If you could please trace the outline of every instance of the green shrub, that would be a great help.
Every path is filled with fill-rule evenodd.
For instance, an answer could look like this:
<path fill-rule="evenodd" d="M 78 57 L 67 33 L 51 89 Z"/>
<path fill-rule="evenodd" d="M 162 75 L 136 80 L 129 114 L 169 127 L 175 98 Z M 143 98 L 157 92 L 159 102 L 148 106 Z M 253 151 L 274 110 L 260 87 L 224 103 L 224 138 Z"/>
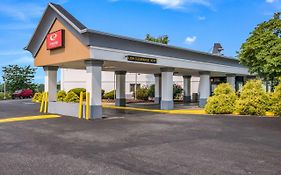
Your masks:
<path fill-rule="evenodd" d="M 181 97 L 183 90 L 183 88 L 179 85 L 174 84 L 173 87 L 173 98 L 175 99 L 179 99 Z"/>
<path fill-rule="evenodd" d="M 271 100 L 272 105 L 271 106 L 271 111 L 275 114 L 273 115 L 280 116 L 281 116 L 281 83 L 278 83 L 280 84 L 276 86 L 274 92 L 272 93 Z"/>
<path fill-rule="evenodd" d="M 136 98 L 139 100 L 148 100 L 149 98 L 149 90 L 150 92 L 149 88 L 143 87 L 142 88 L 138 88 L 136 92 Z M 135 96 L 134 92 L 133 95 L 134 96 Z"/>
<path fill-rule="evenodd" d="M 234 90 L 230 84 L 226 83 L 222 83 L 217 86 L 214 91 L 214 95 L 213 96 L 208 98 L 207 103 L 205 107 L 206 112 L 210 114 L 230 114 L 234 112 L 235 108 L 235 102 L 237 98 L 237 97 Z"/>
<path fill-rule="evenodd" d="M 86 91 L 86 89 L 84 88 L 75 88 L 68 91 L 69 92 L 74 92 L 79 98 L 80 96 L 80 92 L 81 92 L 85 93 Z"/>
<path fill-rule="evenodd" d="M 268 111 L 272 112 L 272 107 L 274 103 L 274 93 L 272 92 L 267 92 L 266 95 L 267 95 L 267 99 L 268 99 L 266 107 L 265 106 L 266 111 Z"/>
<path fill-rule="evenodd" d="M 73 102 L 78 103 L 79 101 L 79 96 L 75 93 L 73 91 L 69 91 L 64 99 L 64 102 Z"/>
<path fill-rule="evenodd" d="M 110 91 L 104 94 L 103 97 L 105 99 L 114 99 L 115 94 L 115 90 L 111 90 L 113 91 Z"/>
<path fill-rule="evenodd" d="M 75 88 L 68 91 L 69 93 L 70 91 L 73 92 L 80 98 L 80 93 L 83 92 L 83 99 L 87 98 L 86 97 L 86 89 L 84 88 Z M 105 92 L 102 88 L 101 92 L 101 96 L 103 97 Z"/>
<path fill-rule="evenodd" d="M 249 80 L 244 86 L 241 91 L 239 99 L 236 102 L 236 112 L 237 112 L 242 115 L 265 115 L 267 106 L 268 105 L 267 103 L 269 100 L 268 96 L 262 86 L 262 82 L 259 80 Z"/>
<path fill-rule="evenodd" d="M 154 84 L 150 86 L 149 89 L 149 96 L 150 98 L 154 98 L 155 96 L 155 84 Z"/>
<path fill-rule="evenodd" d="M 42 101 L 43 93 L 38 93 L 40 92 L 36 93 L 35 93 L 32 99 L 32 102 L 37 102 L 37 103 Z"/>
<path fill-rule="evenodd" d="M 66 93 L 64 90 L 62 90 L 58 92 L 56 97 L 57 101 L 63 102 L 65 97 L 66 97 L 67 94 Z"/>

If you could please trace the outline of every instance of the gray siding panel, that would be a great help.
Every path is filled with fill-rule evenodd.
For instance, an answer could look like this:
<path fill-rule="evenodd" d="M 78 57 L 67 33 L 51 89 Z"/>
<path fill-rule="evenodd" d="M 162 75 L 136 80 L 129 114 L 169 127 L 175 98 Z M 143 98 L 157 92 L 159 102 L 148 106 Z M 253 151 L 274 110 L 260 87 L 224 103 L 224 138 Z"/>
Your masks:
<path fill-rule="evenodd" d="M 146 54 L 156 55 L 176 58 L 189 60 L 196 61 L 211 63 L 224 65 L 244 68 L 244 66 L 240 65 L 238 60 L 234 59 L 226 58 L 218 56 L 212 55 L 202 54 L 185 50 L 181 49 L 172 48 L 159 45 L 157 45 L 149 43 L 145 43 L 129 40 L 119 38 L 100 34 L 96 33 L 92 33 L 90 36 L 90 45 L 92 46 L 109 48 L 122 50 L 136 52 Z"/>

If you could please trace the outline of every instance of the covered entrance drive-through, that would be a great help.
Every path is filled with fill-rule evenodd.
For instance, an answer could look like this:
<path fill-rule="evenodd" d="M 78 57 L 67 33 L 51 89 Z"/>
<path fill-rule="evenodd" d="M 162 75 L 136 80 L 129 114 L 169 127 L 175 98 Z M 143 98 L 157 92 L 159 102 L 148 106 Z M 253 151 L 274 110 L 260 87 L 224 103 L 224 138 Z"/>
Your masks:
<path fill-rule="evenodd" d="M 211 77 L 226 77 L 226 80 L 235 88 L 235 81 L 237 76 L 248 76 L 248 69 L 244 67 L 235 59 L 223 56 L 160 44 L 145 41 L 101 32 L 89 29 L 81 23 L 59 5 L 49 3 L 49 4 L 36 30 L 26 48 L 34 57 L 35 66 L 43 67 L 45 72 L 45 91 L 49 93 L 49 107 L 48 111 L 52 113 L 58 113 L 73 116 L 77 116 L 77 111 L 78 107 L 73 104 L 63 104 L 60 102 L 56 102 L 56 94 L 57 70 L 60 68 L 85 69 L 87 74 L 86 89 L 90 94 L 91 118 L 101 118 L 102 114 L 101 91 L 102 71 L 114 71 L 116 74 L 116 99 L 115 106 L 126 106 L 125 87 L 125 83 L 126 73 L 142 73 L 155 75 L 155 103 L 160 103 L 160 108 L 166 110 L 174 109 L 173 96 L 173 75 L 183 76 L 184 82 L 184 102 L 190 102 L 191 97 L 190 90 L 191 76 L 200 76 L 199 93 L 199 106 L 203 107 L 211 93 Z"/>

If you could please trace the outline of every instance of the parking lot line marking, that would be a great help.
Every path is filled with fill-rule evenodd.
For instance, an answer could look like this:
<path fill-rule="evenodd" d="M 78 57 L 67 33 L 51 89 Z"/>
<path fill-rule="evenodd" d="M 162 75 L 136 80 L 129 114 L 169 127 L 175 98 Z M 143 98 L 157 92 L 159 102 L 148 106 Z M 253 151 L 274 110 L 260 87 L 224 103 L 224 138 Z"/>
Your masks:
<path fill-rule="evenodd" d="M 39 115 L 37 116 L 32 116 L 18 117 L 10 118 L 0 119 L 0 123 L 16 122 L 23 121 L 37 120 L 48 119 L 59 118 L 62 116 L 56 115 Z"/>
<path fill-rule="evenodd" d="M 157 113 L 170 114 L 179 114 L 183 115 L 187 114 L 200 115 L 205 115 L 208 113 L 203 109 L 180 109 L 168 110 L 150 109 L 143 108 L 129 107 L 124 107 L 108 105 L 103 105 L 103 108 L 116 109 L 128 110 L 137 111 L 153 112 Z M 266 112 L 265 116 L 259 116 L 262 117 L 275 117 L 273 113 L 271 112 Z M 232 113 L 234 114 L 228 114 L 231 116 L 243 116 L 236 113 Z M 212 115 L 211 113 L 210 115 Z"/>
<path fill-rule="evenodd" d="M 118 109 L 131 110 L 139 111 L 152 112 L 168 114 L 206 114 L 205 110 L 199 109 L 187 109 L 171 110 L 165 110 L 149 109 L 141 108 L 127 107 L 113 106 L 107 105 L 103 105 L 104 108 Z"/>

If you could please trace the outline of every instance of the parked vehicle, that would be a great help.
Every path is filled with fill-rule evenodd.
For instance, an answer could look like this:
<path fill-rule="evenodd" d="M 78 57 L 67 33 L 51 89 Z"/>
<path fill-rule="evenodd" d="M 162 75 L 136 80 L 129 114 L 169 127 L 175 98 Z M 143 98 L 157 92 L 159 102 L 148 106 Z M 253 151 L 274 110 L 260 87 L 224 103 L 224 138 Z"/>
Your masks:
<path fill-rule="evenodd" d="M 32 98 L 33 94 L 33 91 L 29 89 L 24 89 L 22 90 L 18 90 L 13 93 L 12 96 L 13 99 L 17 99 L 17 98 L 21 99 L 28 98 Z"/>

